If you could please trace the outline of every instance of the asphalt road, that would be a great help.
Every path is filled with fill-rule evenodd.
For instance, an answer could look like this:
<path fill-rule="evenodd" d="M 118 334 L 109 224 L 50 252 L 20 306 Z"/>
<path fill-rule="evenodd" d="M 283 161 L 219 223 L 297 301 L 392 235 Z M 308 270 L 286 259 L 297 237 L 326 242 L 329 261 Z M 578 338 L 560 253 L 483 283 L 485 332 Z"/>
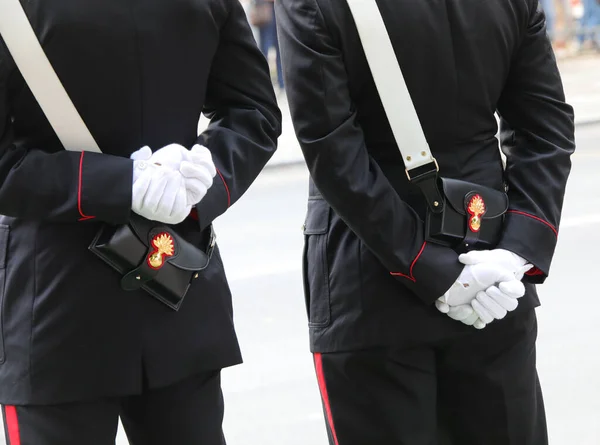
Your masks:
<path fill-rule="evenodd" d="M 215 223 L 234 297 L 235 317 L 245 360 L 244 365 L 224 371 L 223 384 L 226 403 L 225 431 L 229 445 L 327 445 L 318 391 L 308 347 L 307 325 L 302 293 L 300 261 L 303 240 L 301 231 L 307 196 L 307 172 L 303 166 L 267 169 L 242 200 Z M 578 153 L 573 157 L 574 167 L 568 190 L 560 238 L 551 276 L 539 290 L 544 304 L 538 311 L 540 322 L 538 348 L 539 372 L 544 391 L 552 445 L 600 445 L 600 362 L 599 356 L 600 325 L 595 318 L 600 312 L 600 300 L 592 279 L 599 270 L 600 230 L 600 125 L 578 128 Z M 117 444 L 124 445 L 128 442 L 120 430 Z"/>

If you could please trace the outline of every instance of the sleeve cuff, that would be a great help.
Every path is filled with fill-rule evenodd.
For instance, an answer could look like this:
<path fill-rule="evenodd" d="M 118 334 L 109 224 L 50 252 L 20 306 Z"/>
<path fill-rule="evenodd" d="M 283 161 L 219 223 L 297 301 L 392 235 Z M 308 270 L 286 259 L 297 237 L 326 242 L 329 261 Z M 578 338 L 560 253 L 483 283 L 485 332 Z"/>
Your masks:
<path fill-rule="evenodd" d="M 131 198 L 133 175 L 133 161 L 127 158 L 88 152 L 81 152 L 79 162 L 77 200 L 77 207 L 79 215 L 78 221 L 98 220 L 115 224 L 124 224 L 129 220 L 131 209 Z"/>
<path fill-rule="evenodd" d="M 396 272 L 390 274 L 395 277 L 402 283 L 411 290 L 423 301 L 427 304 L 432 304 L 446 292 L 456 280 L 462 271 L 464 267 L 458 260 L 458 255 L 454 250 L 434 244 L 424 242 L 419 252 L 412 262 L 408 273 Z"/>
<path fill-rule="evenodd" d="M 526 280 L 535 283 L 543 283 L 548 276 L 552 259 L 556 248 L 558 231 L 553 225 L 542 219 L 534 215 L 524 212 L 515 210 L 511 210 L 507 213 L 502 237 L 499 243 L 498 247 L 511 251 L 525 259 L 535 267 L 526 273 Z"/>
<path fill-rule="evenodd" d="M 203 230 L 211 224 L 214 220 L 228 209 L 231 204 L 231 197 L 229 188 L 223 174 L 217 168 L 217 174 L 214 179 L 213 184 L 208 191 L 205 197 L 197 204 L 196 209 L 200 229 Z"/>

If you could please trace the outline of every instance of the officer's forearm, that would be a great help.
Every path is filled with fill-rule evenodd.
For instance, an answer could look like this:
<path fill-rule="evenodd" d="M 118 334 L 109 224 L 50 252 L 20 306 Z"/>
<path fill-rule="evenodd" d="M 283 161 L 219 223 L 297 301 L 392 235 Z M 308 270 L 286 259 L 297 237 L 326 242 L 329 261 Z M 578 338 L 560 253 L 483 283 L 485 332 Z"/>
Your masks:
<path fill-rule="evenodd" d="M 130 159 L 95 153 L 62 151 L 50 154 L 34 149 L 20 149 L 9 145 L 0 149 L 0 214 L 27 219 L 38 219 L 65 222 L 103 221 L 117 224 L 127 222 L 131 209 L 132 175 L 132 163 Z"/>

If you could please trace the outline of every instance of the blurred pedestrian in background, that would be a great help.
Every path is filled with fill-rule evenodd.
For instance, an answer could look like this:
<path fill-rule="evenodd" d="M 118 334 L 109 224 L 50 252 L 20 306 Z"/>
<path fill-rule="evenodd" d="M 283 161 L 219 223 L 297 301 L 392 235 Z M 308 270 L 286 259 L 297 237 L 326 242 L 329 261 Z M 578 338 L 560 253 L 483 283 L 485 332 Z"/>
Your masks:
<path fill-rule="evenodd" d="M 580 22 L 580 31 L 578 37 L 578 41 L 582 49 L 585 48 L 586 43 L 592 50 L 600 51 L 600 0 L 582 0 L 583 12 Z"/>
<path fill-rule="evenodd" d="M 284 85 L 279 45 L 277 32 L 276 19 L 274 12 L 274 4 L 275 0 L 252 0 L 249 13 L 249 18 L 251 25 L 258 28 L 259 49 L 270 62 L 270 52 L 272 48 L 275 53 L 275 68 L 276 84 L 279 89 L 279 93 L 284 92 Z"/>
<path fill-rule="evenodd" d="M 546 17 L 548 35 L 555 49 L 559 51 L 559 55 L 575 55 L 581 53 L 600 53 L 600 0 L 539 0 L 540 5 Z"/>
<path fill-rule="evenodd" d="M 555 0 L 539 0 L 541 6 L 544 11 L 546 18 L 546 27 L 549 38 L 552 40 L 555 38 L 555 27 L 556 19 Z"/>

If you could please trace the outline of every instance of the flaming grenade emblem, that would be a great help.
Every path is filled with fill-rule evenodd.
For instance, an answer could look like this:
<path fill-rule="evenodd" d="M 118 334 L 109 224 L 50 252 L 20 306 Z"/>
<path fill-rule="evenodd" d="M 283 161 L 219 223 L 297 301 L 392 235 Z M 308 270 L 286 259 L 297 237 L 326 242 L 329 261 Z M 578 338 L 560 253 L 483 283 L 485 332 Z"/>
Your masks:
<path fill-rule="evenodd" d="M 159 269 L 163 266 L 165 261 L 165 257 L 169 257 L 174 255 L 174 243 L 173 239 L 171 235 L 167 233 L 160 233 L 153 238 L 151 244 L 155 249 L 148 257 L 148 264 L 154 269 Z"/>
<path fill-rule="evenodd" d="M 470 200 L 468 205 L 467 210 L 470 215 L 468 222 L 469 229 L 473 232 L 479 232 L 481 227 L 482 217 L 486 213 L 486 208 L 485 203 L 483 199 L 480 195 L 474 195 Z"/>

